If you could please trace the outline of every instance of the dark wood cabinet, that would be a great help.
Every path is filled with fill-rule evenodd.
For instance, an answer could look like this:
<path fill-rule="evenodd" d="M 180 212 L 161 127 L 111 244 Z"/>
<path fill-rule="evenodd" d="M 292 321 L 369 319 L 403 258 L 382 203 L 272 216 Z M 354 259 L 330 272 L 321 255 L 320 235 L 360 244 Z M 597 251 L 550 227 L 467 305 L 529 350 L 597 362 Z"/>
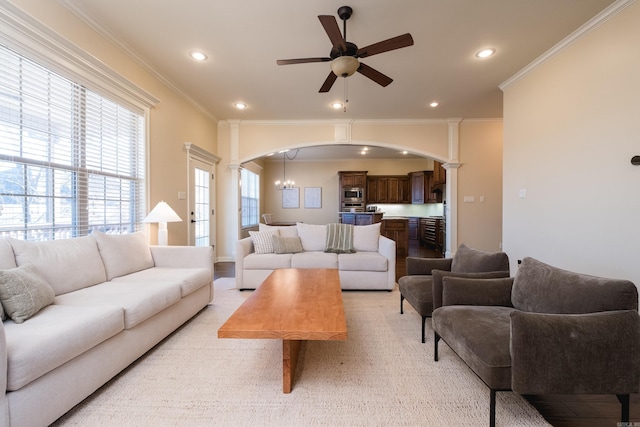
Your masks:
<path fill-rule="evenodd" d="M 383 219 L 381 230 L 382 235 L 396 242 L 396 254 L 399 256 L 407 256 L 409 245 L 409 220 L 402 218 L 391 218 L 389 219 Z"/>
<path fill-rule="evenodd" d="M 411 203 L 415 204 L 434 203 L 442 203 L 442 192 L 433 192 L 432 190 L 434 179 L 434 171 L 418 171 L 410 173 L 411 185 Z"/>
<path fill-rule="evenodd" d="M 410 180 L 408 176 L 367 176 L 367 204 L 378 203 L 410 203 Z"/>
<path fill-rule="evenodd" d="M 433 180 L 432 185 L 437 185 L 435 186 L 446 184 L 446 170 L 442 167 L 443 164 L 437 161 L 434 161 L 434 163 Z"/>
<path fill-rule="evenodd" d="M 419 240 L 419 218 L 417 217 L 410 217 L 408 220 L 409 233 L 408 237 L 410 241 L 415 241 Z"/>
<path fill-rule="evenodd" d="M 340 183 L 340 187 L 359 188 L 365 188 L 367 179 L 367 171 L 339 171 Z"/>

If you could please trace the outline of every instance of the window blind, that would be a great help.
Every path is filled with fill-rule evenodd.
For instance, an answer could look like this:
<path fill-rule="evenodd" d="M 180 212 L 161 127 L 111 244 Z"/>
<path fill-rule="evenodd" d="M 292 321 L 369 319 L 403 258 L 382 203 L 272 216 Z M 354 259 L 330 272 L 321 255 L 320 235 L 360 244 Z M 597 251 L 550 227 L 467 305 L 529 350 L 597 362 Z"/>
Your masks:
<path fill-rule="evenodd" d="M 56 73 L 5 47 L 0 45 L 0 236 L 8 236 L 28 240 L 43 240 L 75 237 L 85 235 L 96 229 L 109 233 L 135 232 L 144 214 L 144 116 L 104 97 Z"/>

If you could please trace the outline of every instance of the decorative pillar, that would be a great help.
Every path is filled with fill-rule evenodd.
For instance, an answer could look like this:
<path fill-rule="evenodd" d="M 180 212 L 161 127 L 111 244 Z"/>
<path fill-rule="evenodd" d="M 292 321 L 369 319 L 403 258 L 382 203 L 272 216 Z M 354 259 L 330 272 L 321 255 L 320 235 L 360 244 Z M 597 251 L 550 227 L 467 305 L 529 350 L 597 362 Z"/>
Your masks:
<path fill-rule="evenodd" d="M 231 217 L 232 224 L 228 224 L 231 230 L 236 229 L 237 233 L 236 239 L 239 239 L 241 234 L 241 190 L 240 186 L 241 178 L 240 174 L 241 168 L 239 157 L 239 150 L 240 146 L 239 135 L 239 130 L 240 120 L 228 120 L 229 126 L 229 151 L 230 155 L 229 168 L 231 172 L 231 177 L 229 190 L 228 194 L 232 195 L 228 202 L 233 206 L 228 210 L 235 213 Z"/>
<path fill-rule="evenodd" d="M 451 257 L 459 245 L 457 232 L 458 232 L 457 214 L 458 206 L 458 169 L 461 165 L 458 158 L 459 152 L 459 125 L 463 118 L 453 118 L 447 120 L 448 124 L 448 147 L 449 161 L 442 165 L 446 172 L 446 184 L 445 188 L 446 198 L 446 203 L 444 215 L 446 220 L 446 237 L 445 244 L 446 248 L 445 257 Z"/>

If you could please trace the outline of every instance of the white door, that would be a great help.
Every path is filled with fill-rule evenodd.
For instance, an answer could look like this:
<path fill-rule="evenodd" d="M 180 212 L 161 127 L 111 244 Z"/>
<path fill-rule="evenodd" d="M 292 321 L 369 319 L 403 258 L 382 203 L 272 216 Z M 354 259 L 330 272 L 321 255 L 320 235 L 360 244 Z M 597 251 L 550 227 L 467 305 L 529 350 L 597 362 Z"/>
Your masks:
<path fill-rule="evenodd" d="M 212 165 L 193 158 L 190 159 L 189 194 L 189 219 L 190 223 L 189 234 L 189 244 L 192 246 L 206 246 L 213 245 L 215 241 L 213 234 L 214 215 L 215 211 L 213 207 L 213 181 L 214 177 L 213 170 L 213 165 Z"/>

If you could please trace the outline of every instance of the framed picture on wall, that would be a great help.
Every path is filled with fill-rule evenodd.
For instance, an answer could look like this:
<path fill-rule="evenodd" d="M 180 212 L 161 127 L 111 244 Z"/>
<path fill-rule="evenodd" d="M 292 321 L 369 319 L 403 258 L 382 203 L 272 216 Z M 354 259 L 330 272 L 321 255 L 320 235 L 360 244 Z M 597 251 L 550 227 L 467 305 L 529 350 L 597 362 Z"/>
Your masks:
<path fill-rule="evenodd" d="M 318 209 L 322 207 L 322 191 L 321 187 L 305 187 L 304 196 L 304 209 Z"/>
<path fill-rule="evenodd" d="M 282 190 L 282 208 L 300 208 L 299 199 L 299 188 L 286 188 Z"/>

